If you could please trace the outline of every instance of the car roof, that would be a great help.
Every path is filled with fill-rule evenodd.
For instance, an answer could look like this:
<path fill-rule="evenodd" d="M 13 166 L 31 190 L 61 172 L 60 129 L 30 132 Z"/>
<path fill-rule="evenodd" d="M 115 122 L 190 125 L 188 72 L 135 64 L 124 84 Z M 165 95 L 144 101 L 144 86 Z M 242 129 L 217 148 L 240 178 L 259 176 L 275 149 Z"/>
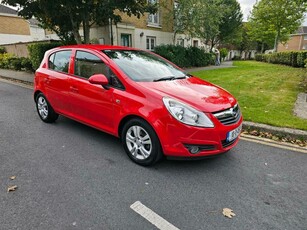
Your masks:
<path fill-rule="evenodd" d="M 72 48 L 76 49 L 79 48 L 86 49 L 99 50 L 97 51 L 106 50 L 138 50 L 136 49 L 131 47 L 121 46 L 104 45 L 92 44 L 82 44 L 80 45 L 72 45 L 57 47 L 58 48 Z"/>

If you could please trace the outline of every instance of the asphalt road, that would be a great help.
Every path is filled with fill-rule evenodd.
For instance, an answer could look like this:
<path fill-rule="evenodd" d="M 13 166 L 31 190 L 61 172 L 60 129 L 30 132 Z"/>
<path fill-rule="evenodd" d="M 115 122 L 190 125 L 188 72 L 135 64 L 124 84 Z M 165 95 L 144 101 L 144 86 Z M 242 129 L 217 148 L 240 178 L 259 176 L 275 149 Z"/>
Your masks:
<path fill-rule="evenodd" d="M 145 168 L 132 163 L 124 152 L 118 139 L 63 117 L 54 124 L 46 124 L 41 121 L 36 113 L 31 90 L 0 81 L 0 229 L 104 229 L 158 229 L 129 207 L 138 200 L 179 229 L 250 229 L 307 229 L 307 154 L 271 147 L 242 140 L 232 151 L 215 159 L 196 161 L 164 161 L 151 168 Z M 222 208 L 231 208 L 237 216 L 229 220 L 222 215 Z M 11 185 L 18 185 L 17 191 L 7 193 L 7 189 Z M 16 176 L 16 180 L 10 180 L 10 176 Z"/>

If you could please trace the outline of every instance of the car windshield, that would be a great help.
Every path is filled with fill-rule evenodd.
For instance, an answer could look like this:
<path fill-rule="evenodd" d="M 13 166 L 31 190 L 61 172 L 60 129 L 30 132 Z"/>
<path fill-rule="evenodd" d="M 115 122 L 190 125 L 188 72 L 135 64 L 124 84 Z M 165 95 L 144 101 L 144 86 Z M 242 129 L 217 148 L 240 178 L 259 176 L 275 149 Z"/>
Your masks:
<path fill-rule="evenodd" d="M 171 80 L 181 79 L 186 77 L 186 74 L 171 64 L 159 57 L 152 54 L 148 52 L 137 50 L 103 50 L 104 53 L 117 64 L 122 71 L 130 78 L 135 81 L 142 82 L 162 81 Z"/>

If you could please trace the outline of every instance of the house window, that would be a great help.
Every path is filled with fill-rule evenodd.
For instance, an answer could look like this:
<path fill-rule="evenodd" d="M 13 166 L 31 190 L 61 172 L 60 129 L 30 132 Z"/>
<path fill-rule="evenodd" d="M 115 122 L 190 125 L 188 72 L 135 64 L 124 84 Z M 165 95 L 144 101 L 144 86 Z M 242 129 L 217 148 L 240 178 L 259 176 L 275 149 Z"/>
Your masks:
<path fill-rule="evenodd" d="M 304 38 L 304 40 L 307 40 L 307 35 L 305 35 Z"/>
<path fill-rule="evenodd" d="M 194 40 L 193 43 L 193 47 L 198 47 L 198 40 Z"/>
<path fill-rule="evenodd" d="M 132 46 L 131 41 L 131 34 L 121 34 L 121 45 L 124 46 L 130 47 Z"/>
<path fill-rule="evenodd" d="M 160 26 L 160 15 L 159 10 L 154 14 L 149 14 L 148 17 L 148 25 Z M 148 3 L 153 5 L 158 3 L 158 0 L 148 0 Z"/>
<path fill-rule="evenodd" d="M 150 51 L 154 50 L 154 49 L 156 45 L 156 37 L 146 37 L 146 49 L 148 50 L 152 50 Z"/>
<path fill-rule="evenodd" d="M 180 38 L 182 39 L 177 39 L 177 45 L 179 45 L 183 47 L 184 47 L 184 39 Z"/>

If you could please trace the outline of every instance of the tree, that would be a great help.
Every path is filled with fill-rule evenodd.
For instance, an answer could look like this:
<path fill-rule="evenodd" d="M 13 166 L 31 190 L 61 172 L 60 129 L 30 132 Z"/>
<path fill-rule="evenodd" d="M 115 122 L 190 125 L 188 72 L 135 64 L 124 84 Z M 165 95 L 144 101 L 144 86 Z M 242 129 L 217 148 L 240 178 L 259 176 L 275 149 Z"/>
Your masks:
<path fill-rule="evenodd" d="M 297 30 L 301 24 L 305 13 L 307 9 L 307 5 L 306 0 L 261 0 L 254 5 L 251 16 L 249 20 L 251 25 L 250 35 L 263 44 L 270 44 L 273 39 L 274 47 L 274 51 L 277 52 L 278 44 L 280 42 L 285 42 L 289 39 L 289 35 Z"/>
<path fill-rule="evenodd" d="M 55 0 L 51 1 L 47 0 L 3 0 L 4 3 L 14 6 L 19 6 L 19 15 L 27 19 L 34 17 L 40 22 L 42 26 L 55 32 L 61 39 L 65 40 L 73 38 L 79 45 L 82 42 L 79 30 L 82 25 L 83 31 L 84 43 L 90 43 L 90 28 L 95 24 L 102 26 L 107 25 L 111 22 L 116 23 L 122 21 L 119 12 L 127 13 L 129 16 L 134 15 L 139 18 L 142 15 L 147 11 L 153 13 L 156 9 L 156 5 L 152 5 L 148 4 L 147 0 L 123 0 L 119 1 L 101 0 Z"/>
<path fill-rule="evenodd" d="M 197 37 L 202 39 L 205 44 L 210 45 L 211 48 L 219 43 L 227 43 L 232 42 L 236 39 L 240 38 L 240 34 L 238 31 L 242 24 L 242 20 L 243 16 L 241 12 L 240 5 L 236 0 L 178 0 L 175 9 L 175 33 L 179 33 L 179 32 L 188 34 L 192 37 Z"/>
<path fill-rule="evenodd" d="M 195 11 L 194 7 L 197 0 L 179 0 L 174 3 L 174 15 L 173 13 L 174 20 L 174 44 L 177 33 L 182 33 L 193 36 L 195 32 L 194 29 L 193 23 L 195 19 Z"/>
<path fill-rule="evenodd" d="M 222 20 L 220 24 L 219 25 L 219 39 L 220 43 L 225 44 L 229 43 L 230 44 L 237 44 L 241 42 L 242 25 L 243 15 L 241 11 L 240 4 L 236 1 L 238 0 L 222 0 L 220 8 L 222 8 Z"/>
<path fill-rule="evenodd" d="M 222 23 L 223 13 L 219 0 L 201 0 L 201 2 L 198 13 L 198 16 L 195 24 L 196 28 L 196 36 L 201 38 L 203 39 L 205 44 L 210 45 L 210 50 L 219 42 L 220 28 L 220 24 Z"/>

